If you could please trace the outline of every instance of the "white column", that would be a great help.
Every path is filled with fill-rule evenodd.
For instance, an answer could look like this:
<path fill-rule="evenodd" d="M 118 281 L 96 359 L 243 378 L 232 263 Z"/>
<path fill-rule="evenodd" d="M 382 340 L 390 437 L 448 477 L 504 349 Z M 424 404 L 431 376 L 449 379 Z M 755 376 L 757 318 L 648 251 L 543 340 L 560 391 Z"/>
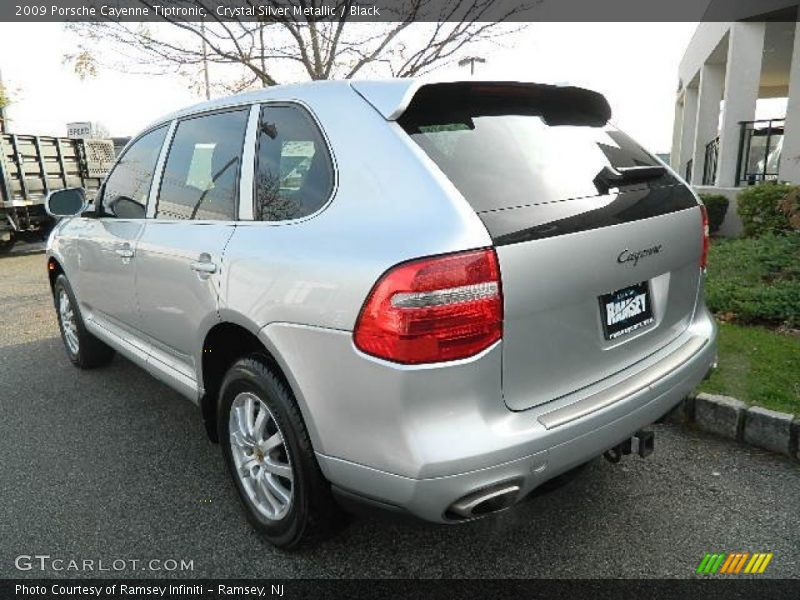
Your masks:
<path fill-rule="evenodd" d="M 704 170 L 706 145 L 716 138 L 718 131 L 720 104 L 722 99 L 724 82 L 724 67 L 719 64 L 703 64 L 700 75 L 700 85 L 694 142 L 692 150 L 693 158 L 692 183 L 696 185 L 702 184 Z"/>
<path fill-rule="evenodd" d="M 686 169 L 688 161 L 692 159 L 694 146 L 697 112 L 698 89 L 695 87 L 687 87 L 685 90 L 682 117 L 682 123 L 681 144 L 679 158 L 679 167 L 676 169 L 683 178 L 686 174 Z"/>
<path fill-rule="evenodd" d="M 734 187 L 736 179 L 736 173 L 741 131 L 740 122 L 754 120 L 759 91 L 766 24 L 762 22 L 737 22 L 732 24 L 729 34 L 723 113 L 720 135 L 720 146 L 718 166 L 718 185 L 722 187 Z"/>
<path fill-rule="evenodd" d="M 784 138 L 779 169 L 779 180 L 800 184 L 800 22 L 795 27 L 793 52 L 791 60 L 790 76 Z"/>
<path fill-rule="evenodd" d="M 678 98 L 675 103 L 672 143 L 670 155 L 670 165 L 672 169 L 680 173 L 680 153 L 682 133 L 683 109 L 683 104 L 680 98 Z"/>

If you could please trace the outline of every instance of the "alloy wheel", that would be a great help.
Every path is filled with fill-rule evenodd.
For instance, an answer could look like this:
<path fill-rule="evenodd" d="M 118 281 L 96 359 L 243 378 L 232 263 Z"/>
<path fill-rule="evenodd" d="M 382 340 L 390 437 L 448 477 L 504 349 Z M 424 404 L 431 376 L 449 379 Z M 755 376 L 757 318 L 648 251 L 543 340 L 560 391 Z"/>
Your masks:
<path fill-rule="evenodd" d="M 294 479 L 290 457 L 284 437 L 273 414 L 264 402 L 251 392 L 241 392 L 232 401 L 229 419 L 230 445 L 237 475 L 249 499 L 258 512 L 267 519 L 274 521 L 282 519 L 289 511 L 293 502 Z"/>
<path fill-rule="evenodd" d="M 79 350 L 79 344 L 75 314 L 68 295 L 64 289 L 60 289 L 58 305 L 61 327 L 67 347 L 72 355 L 76 355 Z"/>

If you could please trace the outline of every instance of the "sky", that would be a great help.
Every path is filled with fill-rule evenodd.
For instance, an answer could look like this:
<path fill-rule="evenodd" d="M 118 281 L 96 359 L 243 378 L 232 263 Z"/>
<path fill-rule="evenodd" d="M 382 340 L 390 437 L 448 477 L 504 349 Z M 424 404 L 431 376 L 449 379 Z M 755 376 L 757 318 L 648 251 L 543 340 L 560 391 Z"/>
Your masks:
<path fill-rule="evenodd" d="M 536 23 L 510 38 L 504 38 L 501 46 L 482 46 L 480 52 L 488 61 L 475 69 L 479 77 L 580 85 L 604 93 L 612 107 L 614 123 L 654 152 L 670 152 L 678 65 L 696 27 L 696 23 Z M 0 24 L 0 73 L 16 101 L 8 110 L 12 131 L 25 134 L 66 135 L 66 123 L 76 121 L 98 121 L 114 136 L 131 136 L 161 115 L 203 100 L 189 90 L 186 82 L 174 76 L 134 75 L 103 69 L 96 78 L 81 81 L 63 60 L 64 55 L 73 50 L 74 38 L 57 23 Z M 443 76 L 469 76 L 465 67 L 449 66 L 436 71 Z"/>

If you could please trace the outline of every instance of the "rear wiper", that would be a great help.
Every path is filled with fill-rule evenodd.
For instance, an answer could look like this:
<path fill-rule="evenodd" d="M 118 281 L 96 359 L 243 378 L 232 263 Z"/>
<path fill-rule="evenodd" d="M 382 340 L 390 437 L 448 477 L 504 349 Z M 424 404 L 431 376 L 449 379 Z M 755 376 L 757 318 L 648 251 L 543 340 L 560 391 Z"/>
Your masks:
<path fill-rule="evenodd" d="M 660 165 L 647 165 L 645 166 L 623 167 L 616 167 L 604 166 L 595 178 L 593 182 L 599 193 L 604 194 L 608 193 L 609 189 L 623 185 L 637 183 L 660 178 L 664 175 L 666 171 L 664 167 Z"/>

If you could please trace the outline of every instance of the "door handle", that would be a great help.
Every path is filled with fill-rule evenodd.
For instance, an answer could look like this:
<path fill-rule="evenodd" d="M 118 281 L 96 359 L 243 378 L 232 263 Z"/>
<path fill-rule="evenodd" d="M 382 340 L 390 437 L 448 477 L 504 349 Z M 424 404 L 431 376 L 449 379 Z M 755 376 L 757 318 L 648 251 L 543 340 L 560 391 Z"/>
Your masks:
<path fill-rule="evenodd" d="M 199 273 L 208 274 L 214 274 L 217 270 L 217 266 L 214 262 L 200 261 L 190 263 L 190 268 L 194 271 Z"/>
<path fill-rule="evenodd" d="M 129 259 L 133 257 L 134 253 L 133 249 L 128 246 L 124 246 L 119 248 L 115 249 L 115 253 L 122 258 Z"/>

